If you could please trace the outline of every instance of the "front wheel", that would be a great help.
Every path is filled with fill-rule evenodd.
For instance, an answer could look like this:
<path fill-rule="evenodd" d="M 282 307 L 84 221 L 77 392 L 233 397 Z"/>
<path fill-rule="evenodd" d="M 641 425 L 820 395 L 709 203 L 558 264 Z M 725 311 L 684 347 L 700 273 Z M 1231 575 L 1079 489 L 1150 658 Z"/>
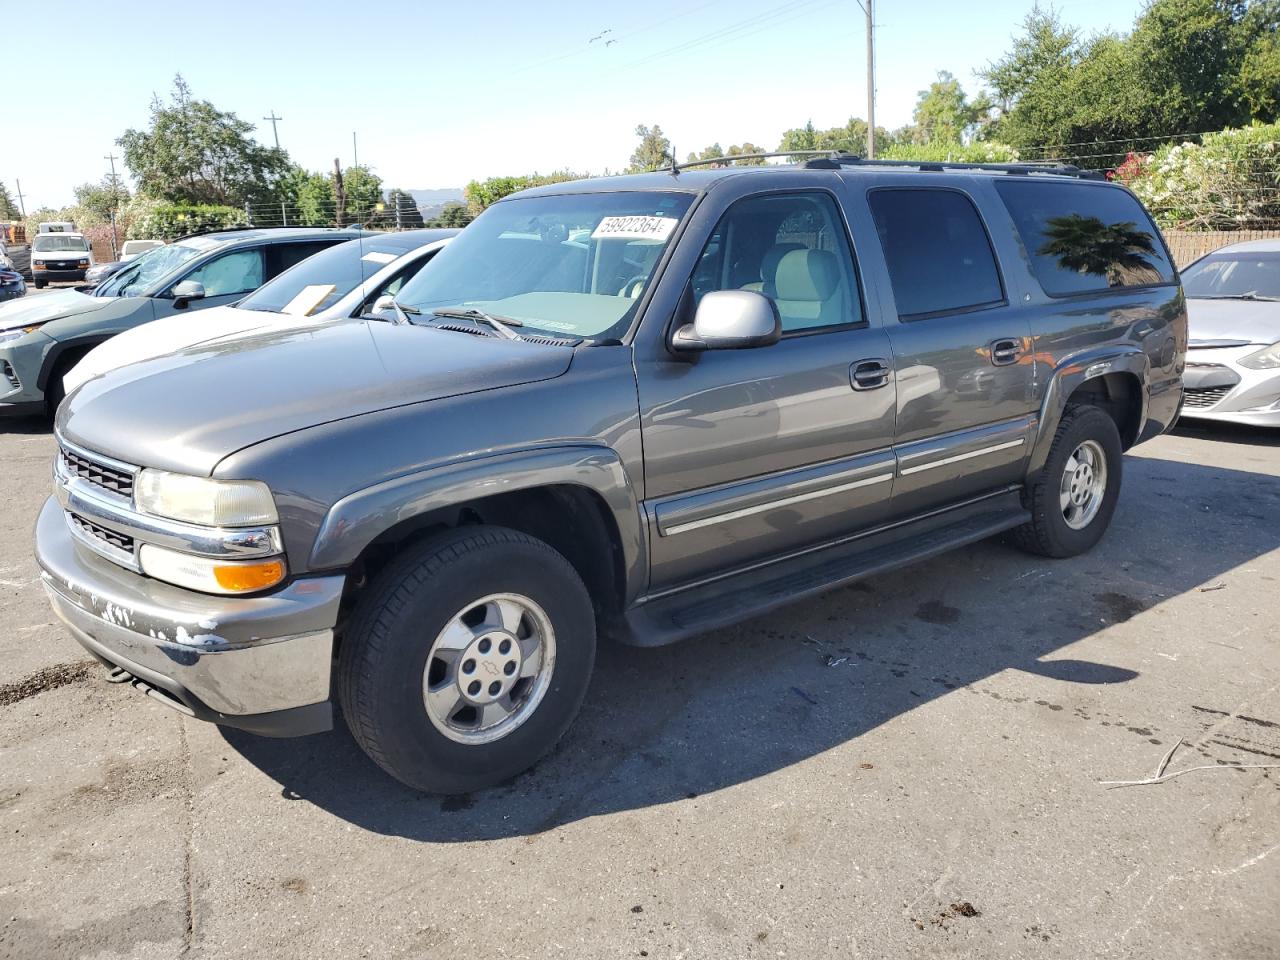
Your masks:
<path fill-rule="evenodd" d="M 1063 558 L 1078 555 L 1092 548 L 1107 530 L 1117 502 L 1121 483 L 1122 461 L 1121 441 L 1114 421 L 1105 411 L 1093 406 L 1069 407 L 1060 423 L 1044 467 L 1038 478 L 1027 489 L 1026 500 L 1031 512 L 1031 520 L 1014 531 L 1015 542 L 1025 550 L 1048 557 Z"/>
<path fill-rule="evenodd" d="M 576 715 L 586 691 L 595 658 L 595 621 L 589 594 L 573 567 L 548 544 L 518 532 L 500 527 L 470 527 L 447 532 L 422 544 L 383 571 L 356 606 L 339 654 L 338 693 L 347 722 L 357 742 L 380 767 L 409 786 L 431 793 L 463 793 L 498 784 L 532 765 L 556 744 Z"/>

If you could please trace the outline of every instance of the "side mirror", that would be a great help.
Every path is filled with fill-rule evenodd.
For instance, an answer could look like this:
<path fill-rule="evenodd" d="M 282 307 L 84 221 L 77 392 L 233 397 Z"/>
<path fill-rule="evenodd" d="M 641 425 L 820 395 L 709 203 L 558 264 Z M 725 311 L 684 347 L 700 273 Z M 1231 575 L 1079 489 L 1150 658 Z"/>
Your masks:
<path fill-rule="evenodd" d="M 374 303 L 372 308 L 372 312 L 377 313 L 395 313 L 394 300 L 394 296 L 389 294 L 385 294 L 378 297 Z"/>
<path fill-rule="evenodd" d="M 170 293 L 175 302 L 173 307 L 180 309 L 185 308 L 190 301 L 204 298 L 206 294 L 203 284 L 197 281 L 185 280 L 174 285 L 171 289 Z"/>
<path fill-rule="evenodd" d="M 709 292 L 703 296 L 698 306 L 692 323 L 680 327 L 673 336 L 671 346 L 676 351 L 688 352 L 721 349 L 743 349 L 772 345 L 781 338 L 781 322 L 776 306 L 771 299 L 756 291 L 726 290 Z"/>

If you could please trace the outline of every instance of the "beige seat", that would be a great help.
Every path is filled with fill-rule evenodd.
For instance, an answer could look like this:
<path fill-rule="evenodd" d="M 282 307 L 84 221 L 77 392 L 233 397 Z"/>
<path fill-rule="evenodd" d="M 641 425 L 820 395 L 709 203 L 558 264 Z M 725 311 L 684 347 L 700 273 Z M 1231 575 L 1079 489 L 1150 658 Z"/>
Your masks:
<path fill-rule="evenodd" d="M 788 252 L 782 257 L 776 272 L 776 302 L 784 331 L 818 325 L 834 325 L 844 322 L 842 315 L 839 262 L 832 252 L 814 249 L 801 249 Z"/>
<path fill-rule="evenodd" d="M 770 297 L 776 296 L 776 272 L 781 261 L 786 254 L 793 251 L 805 249 L 803 245 L 798 243 L 782 243 L 777 244 L 766 251 L 762 258 L 760 270 L 760 280 L 745 284 L 741 289 L 759 292 Z"/>

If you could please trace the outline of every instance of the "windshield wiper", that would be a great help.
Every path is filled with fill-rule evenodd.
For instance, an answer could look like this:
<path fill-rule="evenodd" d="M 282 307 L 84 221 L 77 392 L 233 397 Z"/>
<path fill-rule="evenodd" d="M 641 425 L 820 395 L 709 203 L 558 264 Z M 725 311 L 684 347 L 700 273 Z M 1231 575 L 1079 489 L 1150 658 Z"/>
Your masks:
<path fill-rule="evenodd" d="M 496 316 L 474 308 L 465 309 L 445 308 L 439 308 L 432 311 L 433 315 L 437 317 L 467 319 L 479 322 L 483 321 L 502 336 L 513 341 L 523 339 L 511 328 L 523 326 L 522 322 L 513 318 Z"/>
<path fill-rule="evenodd" d="M 1280 301 L 1280 297 L 1273 297 L 1250 292 L 1251 293 L 1222 295 L 1210 295 L 1199 299 L 1208 299 L 1221 300 L 1225 299 L 1264 302 L 1271 302 Z"/>

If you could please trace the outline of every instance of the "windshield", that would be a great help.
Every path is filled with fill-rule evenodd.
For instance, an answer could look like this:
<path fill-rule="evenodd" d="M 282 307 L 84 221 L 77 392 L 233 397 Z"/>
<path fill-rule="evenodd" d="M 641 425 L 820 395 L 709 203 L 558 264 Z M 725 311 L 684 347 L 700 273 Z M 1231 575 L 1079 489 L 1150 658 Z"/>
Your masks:
<path fill-rule="evenodd" d="M 1273 299 L 1280 298 L 1280 252 L 1260 252 L 1251 253 L 1239 252 L 1205 257 L 1181 274 L 1185 295 L 1193 298 L 1246 298 Z"/>
<path fill-rule="evenodd" d="M 94 296 L 121 297 L 137 297 L 152 284 L 170 271 L 191 260 L 209 247 L 175 243 L 154 248 L 139 256 L 94 291 Z"/>
<path fill-rule="evenodd" d="M 548 196 L 502 201 L 489 208 L 404 287 L 396 299 L 403 306 L 429 316 L 436 309 L 477 310 L 522 322 L 521 332 L 593 339 L 617 339 L 628 327 L 640 297 L 666 245 L 693 200 L 690 194 L 645 191 Z"/>
<path fill-rule="evenodd" d="M 49 234 L 43 234 L 36 237 L 33 244 L 33 252 L 87 252 L 89 248 L 85 239 L 80 236 Z"/>
<path fill-rule="evenodd" d="M 288 313 L 309 316 L 331 307 L 362 282 L 406 253 L 403 247 L 375 239 L 349 241 L 329 248 L 308 258 L 261 287 L 237 305 L 241 309 Z"/>

